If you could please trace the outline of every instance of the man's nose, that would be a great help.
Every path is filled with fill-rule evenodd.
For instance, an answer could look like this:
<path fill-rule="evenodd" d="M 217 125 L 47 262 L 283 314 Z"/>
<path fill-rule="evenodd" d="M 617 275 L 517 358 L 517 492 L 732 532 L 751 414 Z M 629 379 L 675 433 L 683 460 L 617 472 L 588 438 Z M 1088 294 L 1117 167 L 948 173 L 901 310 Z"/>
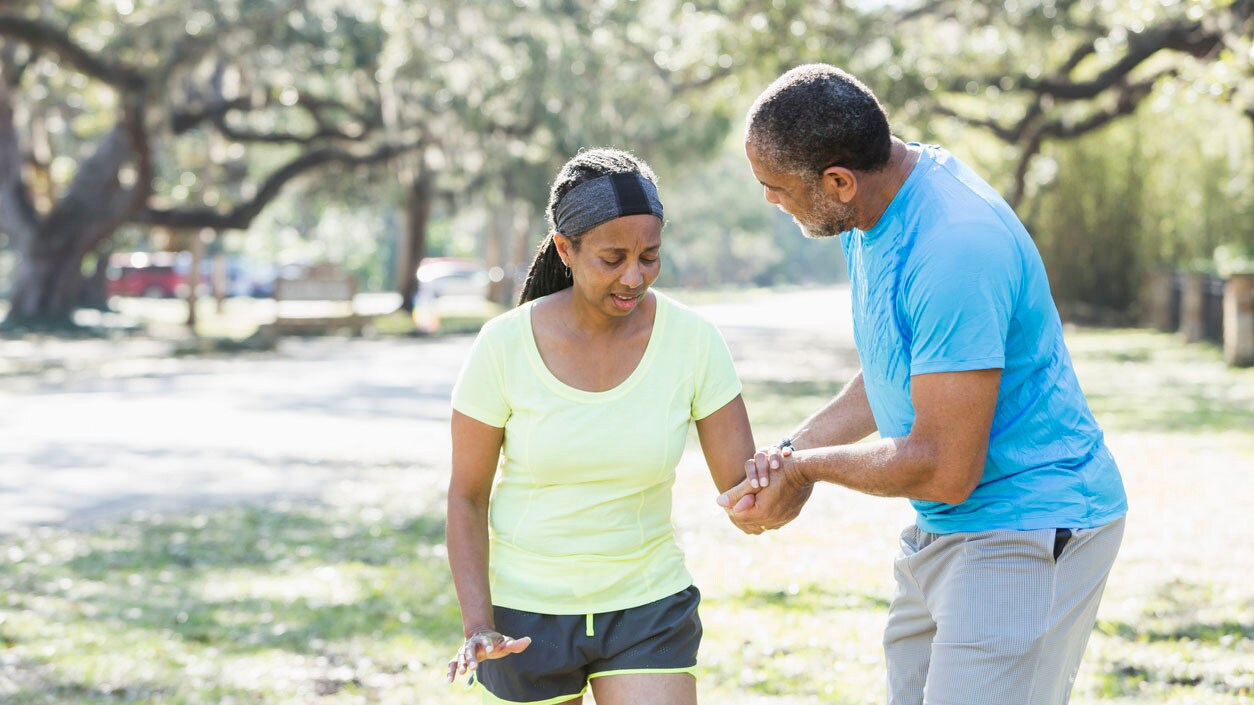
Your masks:
<path fill-rule="evenodd" d="M 780 201 L 778 197 L 767 187 L 763 187 L 763 191 L 764 197 L 768 202 L 772 204 L 779 205 Z"/>

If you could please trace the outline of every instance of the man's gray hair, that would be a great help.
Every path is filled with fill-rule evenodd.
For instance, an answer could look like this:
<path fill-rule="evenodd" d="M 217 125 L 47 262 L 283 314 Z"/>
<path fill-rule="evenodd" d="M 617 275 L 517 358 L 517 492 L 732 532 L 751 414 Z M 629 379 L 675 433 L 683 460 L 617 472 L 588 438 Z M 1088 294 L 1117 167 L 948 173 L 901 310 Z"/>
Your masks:
<path fill-rule="evenodd" d="M 814 181 L 827 167 L 838 166 L 861 171 L 873 171 L 887 165 L 891 151 L 891 133 L 886 113 L 870 89 L 853 76 L 836 67 L 824 64 L 811 64 L 797 67 L 780 76 L 756 99 L 747 116 L 746 141 L 752 144 L 769 168 Z"/>

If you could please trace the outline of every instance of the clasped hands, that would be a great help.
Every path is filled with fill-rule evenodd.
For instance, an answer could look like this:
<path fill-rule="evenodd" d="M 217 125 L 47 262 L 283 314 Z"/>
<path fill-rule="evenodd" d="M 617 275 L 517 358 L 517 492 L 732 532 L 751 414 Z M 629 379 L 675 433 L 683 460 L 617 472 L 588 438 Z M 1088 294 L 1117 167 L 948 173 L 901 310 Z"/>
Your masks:
<path fill-rule="evenodd" d="M 746 478 L 736 486 L 720 495 L 716 502 L 727 511 L 730 520 L 745 533 L 756 535 L 784 526 L 798 516 L 813 489 L 813 484 L 804 478 L 793 466 L 793 449 L 770 446 L 755 453 L 754 457 L 745 462 Z"/>

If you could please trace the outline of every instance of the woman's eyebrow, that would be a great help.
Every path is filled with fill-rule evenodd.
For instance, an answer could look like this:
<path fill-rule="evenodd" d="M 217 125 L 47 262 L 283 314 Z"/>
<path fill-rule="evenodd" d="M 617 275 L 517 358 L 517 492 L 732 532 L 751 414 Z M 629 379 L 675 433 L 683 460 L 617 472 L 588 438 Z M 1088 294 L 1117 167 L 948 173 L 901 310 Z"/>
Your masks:
<path fill-rule="evenodd" d="M 614 253 L 625 254 L 631 251 L 630 249 L 625 247 L 616 247 L 608 246 L 600 249 L 599 251 L 603 253 Z M 646 248 L 643 250 L 646 252 L 660 249 L 661 245 L 657 244 Z"/>

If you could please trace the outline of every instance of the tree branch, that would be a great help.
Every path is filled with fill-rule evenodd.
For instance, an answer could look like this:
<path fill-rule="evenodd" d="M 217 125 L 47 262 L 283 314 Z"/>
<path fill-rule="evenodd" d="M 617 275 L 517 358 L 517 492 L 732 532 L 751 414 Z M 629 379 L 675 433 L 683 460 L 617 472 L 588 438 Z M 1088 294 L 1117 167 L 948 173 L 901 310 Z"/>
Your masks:
<path fill-rule="evenodd" d="M 227 213 L 207 208 L 185 209 L 162 209 L 146 208 L 137 214 L 134 222 L 176 228 L 246 229 L 267 204 L 277 196 L 289 181 L 306 172 L 326 164 L 341 164 L 347 166 L 365 165 L 381 162 L 416 148 L 416 144 L 386 146 L 366 154 L 357 154 L 334 148 L 323 148 L 308 152 L 294 159 L 278 169 L 265 180 L 252 199 L 236 206 Z"/>
<path fill-rule="evenodd" d="M 95 55 L 78 45 L 64 30 L 45 23 L 12 15 L 0 15 L 0 35 L 24 43 L 33 48 L 49 50 L 57 54 L 65 65 L 70 66 L 85 74 L 125 91 L 141 91 L 147 84 L 147 78 L 133 67 Z"/>
<path fill-rule="evenodd" d="M 943 19 L 951 19 L 957 16 L 956 11 L 945 7 L 950 4 L 949 0 L 927 0 L 912 8 L 902 11 L 897 18 L 897 22 L 908 22 L 921 17 L 937 17 Z"/>
<path fill-rule="evenodd" d="M 1016 144 L 1029 132 L 1032 125 L 1037 122 L 1043 113 L 1042 102 L 1038 96 L 1029 106 L 1022 117 L 1012 126 L 1006 126 L 994 120 L 987 118 L 975 118 L 960 113 L 942 104 L 937 103 L 935 110 L 941 114 L 954 118 L 966 124 L 988 130 L 1001 140 L 1010 144 Z"/>
<path fill-rule="evenodd" d="M 1134 112 L 1142 100 L 1149 95 L 1158 80 L 1176 75 L 1176 69 L 1167 69 L 1148 79 L 1132 84 L 1125 84 L 1119 87 L 1114 104 L 1104 109 L 1095 111 L 1082 120 L 1078 121 L 1055 120 L 1042 124 L 1039 129 L 1039 135 L 1057 138 L 1072 138 L 1092 131 L 1107 124 L 1117 118 Z"/>
<path fill-rule="evenodd" d="M 1025 78 L 1017 82 L 1020 89 L 1049 95 L 1063 100 L 1080 100 L 1092 98 L 1123 80 L 1137 67 L 1151 56 L 1162 50 L 1176 50 L 1198 57 L 1206 56 L 1223 42 L 1223 34 L 1219 31 L 1206 29 L 1199 22 L 1181 22 L 1150 29 L 1140 34 L 1133 34 L 1129 40 L 1127 53 L 1116 62 L 1089 81 L 1075 82 L 1062 78 L 1033 80 Z M 1083 58 L 1082 53 L 1095 51 L 1095 47 L 1091 44 L 1077 49 L 1063 67 L 1062 76 L 1066 76 Z"/>
<path fill-rule="evenodd" d="M 306 0 L 289 0 L 272 5 L 265 10 L 241 16 L 236 22 L 227 22 L 215 11 L 215 26 L 209 31 L 196 35 L 184 34 L 179 42 L 173 45 L 155 77 L 157 84 L 164 85 L 178 68 L 199 60 L 218 47 L 228 38 L 239 32 L 245 31 L 261 26 L 266 26 L 279 21 L 288 13 L 306 5 Z"/>
<path fill-rule="evenodd" d="M 227 121 L 228 114 L 269 106 L 268 100 L 261 105 L 255 104 L 250 97 L 241 97 L 230 100 L 219 98 L 190 110 L 177 111 L 172 115 L 171 128 L 175 135 L 181 135 L 207 121 L 211 122 L 224 137 L 239 142 L 306 145 L 322 140 L 360 141 L 376 128 L 383 127 L 381 118 L 357 111 L 340 102 L 309 96 L 301 96 L 297 105 L 306 111 L 318 127 L 314 132 L 303 135 L 291 132 L 262 132 L 231 126 Z M 336 121 L 327 119 L 323 110 L 343 110 L 363 126 L 360 134 L 351 134 L 335 127 Z"/>
<path fill-rule="evenodd" d="M 254 107 L 250 97 L 240 97 L 229 101 L 225 100 L 198 106 L 194 109 L 188 110 L 176 110 L 171 113 L 171 130 L 176 135 L 181 135 L 194 128 L 206 121 L 215 121 L 229 112 L 235 110 L 245 110 Z"/>
<path fill-rule="evenodd" d="M 234 128 L 227 124 L 225 118 L 214 119 L 214 124 L 224 137 L 237 142 L 261 144 L 277 144 L 310 145 L 316 142 L 326 140 L 359 141 L 368 134 L 369 130 L 364 130 L 360 135 L 351 135 L 340 130 L 324 127 L 306 135 L 286 132 L 272 132 L 268 133 Z"/>

